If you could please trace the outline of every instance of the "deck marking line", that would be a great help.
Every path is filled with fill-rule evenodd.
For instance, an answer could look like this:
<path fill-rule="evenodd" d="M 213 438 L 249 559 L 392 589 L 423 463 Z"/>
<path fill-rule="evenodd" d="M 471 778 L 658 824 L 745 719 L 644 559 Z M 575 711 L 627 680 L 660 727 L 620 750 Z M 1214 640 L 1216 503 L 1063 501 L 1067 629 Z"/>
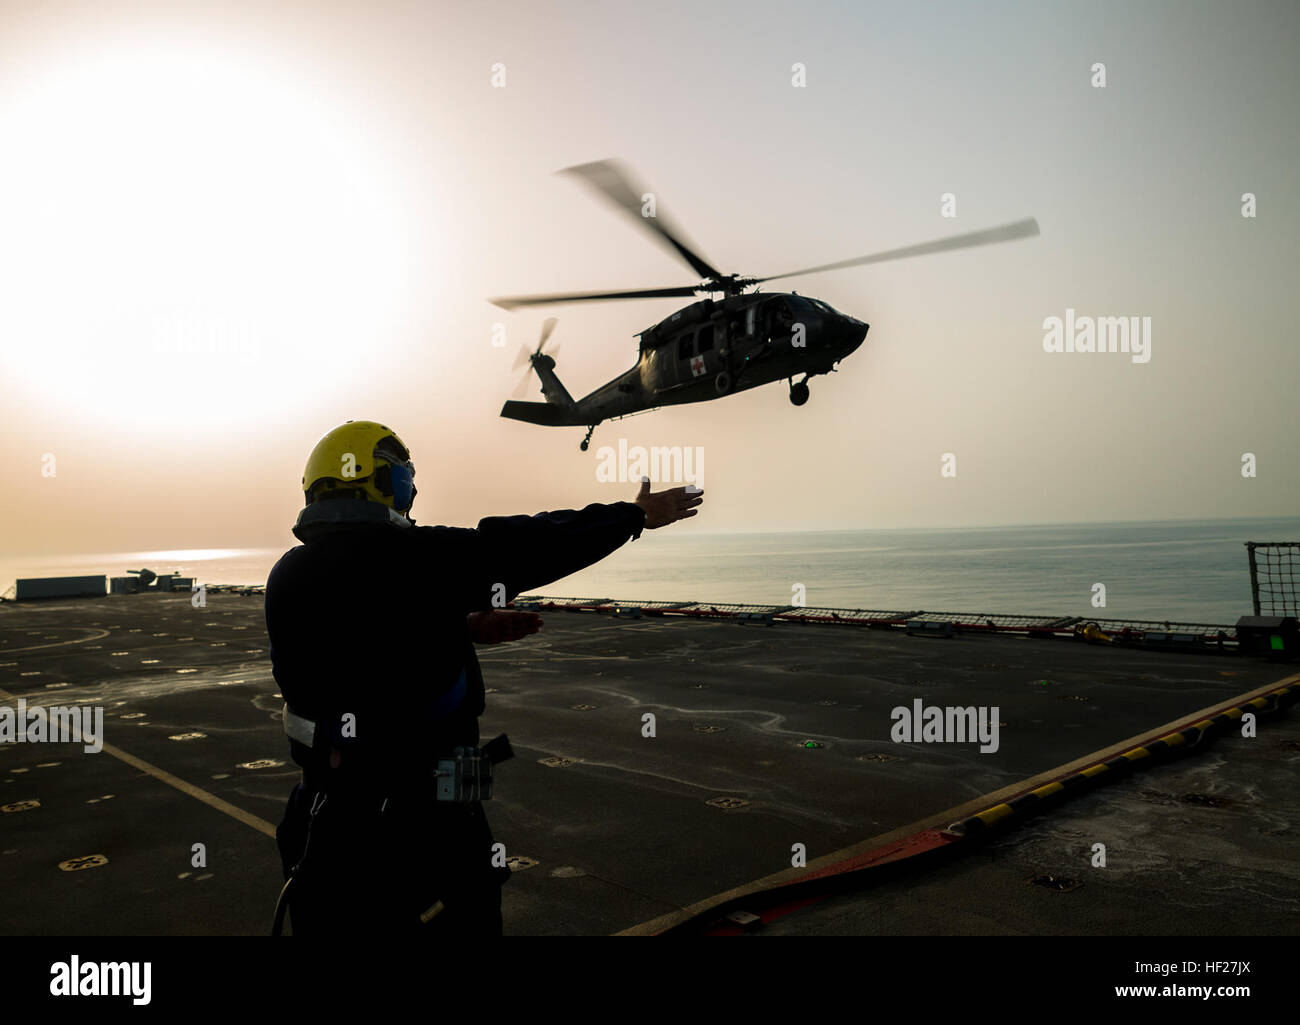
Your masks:
<path fill-rule="evenodd" d="M 97 629 L 94 636 L 77 639 L 73 639 L 16 649 L 0 650 L 0 654 L 6 655 L 62 646 L 86 643 L 109 636 L 110 630 Z M 73 629 L 96 629 L 87 627 L 79 627 Z"/>
<path fill-rule="evenodd" d="M 242 809 L 182 779 L 111 744 L 104 743 L 102 751 L 203 803 L 272 838 L 276 838 L 276 827 L 269 822 Z M 15 700 L 15 696 L 0 688 L 0 699 Z"/>

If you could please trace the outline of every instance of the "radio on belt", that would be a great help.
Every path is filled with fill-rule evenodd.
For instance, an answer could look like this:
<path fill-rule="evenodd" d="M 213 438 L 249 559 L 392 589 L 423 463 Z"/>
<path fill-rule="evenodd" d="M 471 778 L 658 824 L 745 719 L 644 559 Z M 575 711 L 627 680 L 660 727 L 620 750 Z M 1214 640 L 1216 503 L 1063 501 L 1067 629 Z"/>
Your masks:
<path fill-rule="evenodd" d="M 452 758 L 439 760 L 436 771 L 436 800 L 464 803 L 490 799 L 492 795 L 492 764 L 513 758 L 513 751 L 506 736 L 501 734 L 483 747 L 458 747 L 454 749 Z"/>

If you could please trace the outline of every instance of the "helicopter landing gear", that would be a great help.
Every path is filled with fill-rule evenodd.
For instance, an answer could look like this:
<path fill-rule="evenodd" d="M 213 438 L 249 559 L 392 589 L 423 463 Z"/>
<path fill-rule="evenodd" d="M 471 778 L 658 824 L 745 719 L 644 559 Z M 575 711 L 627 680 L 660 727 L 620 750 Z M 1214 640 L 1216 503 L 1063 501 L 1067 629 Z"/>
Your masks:
<path fill-rule="evenodd" d="M 807 377 L 804 380 L 797 383 L 791 383 L 789 397 L 792 404 L 796 406 L 801 406 L 807 402 L 810 396 L 810 390 L 807 383 Z"/>
<path fill-rule="evenodd" d="M 723 370 L 715 377 L 715 391 L 720 396 L 724 396 L 730 393 L 734 387 L 734 379 L 729 371 Z"/>
<path fill-rule="evenodd" d="M 596 425 L 590 425 L 584 438 L 580 444 L 580 449 L 584 452 L 588 450 L 591 437 Z"/>

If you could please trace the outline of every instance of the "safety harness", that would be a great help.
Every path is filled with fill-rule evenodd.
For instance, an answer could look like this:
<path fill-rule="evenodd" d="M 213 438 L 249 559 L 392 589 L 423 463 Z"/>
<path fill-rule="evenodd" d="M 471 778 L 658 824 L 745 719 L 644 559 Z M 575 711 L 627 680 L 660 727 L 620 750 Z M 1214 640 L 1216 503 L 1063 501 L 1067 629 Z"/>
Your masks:
<path fill-rule="evenodd" d="M 452 751 L 450 757 L 438 759 L 432 780 L 437 801 L 468 804 L 492 798 L 493 765 L 509 759 L 514 754 L 507 736 L 502 734 L 482 746 L 459 746 Z M 290 888 L 307 857 L 312 827 L 328 800 L 327 791 L 319 790 L 313 795 L 302 854 L 291 870 L 276 905 L 271 936 L 281 936 Z M 294 711 L 285 703 L 282 713 L 284 732 L 292 740 L 313 750 L 323 749 L 326 735 L 318 723 Z M 469 689 L 466 672 L 463 668 L 456 685 L 436 703 L 431 712 L 434 717 L 441 718 L 459 707 Z M 380 815 L 386 811 L 389 797 L 373 798 L 380 803 Z"/>

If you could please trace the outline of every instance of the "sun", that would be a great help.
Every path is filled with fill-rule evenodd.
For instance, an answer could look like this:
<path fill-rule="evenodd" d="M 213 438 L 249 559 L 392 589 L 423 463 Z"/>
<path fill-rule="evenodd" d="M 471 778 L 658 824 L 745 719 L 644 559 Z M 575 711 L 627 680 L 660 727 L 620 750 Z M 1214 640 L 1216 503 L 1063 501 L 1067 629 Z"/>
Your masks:
<path fill-rule="evenodd" d="M 52 412 L 156 429 L 188 413 L 224 406 L 283 411 L 353 376 L 384 312 L 395 305 L 404 243 L 394 187 L 374 138 L 356 112 L 339 106 L 307 76 L 299 79 L 230 51 L 149 40 L 69 54 L 0 97 L 0 281 L 0 366 L 8 384 Z"/>

